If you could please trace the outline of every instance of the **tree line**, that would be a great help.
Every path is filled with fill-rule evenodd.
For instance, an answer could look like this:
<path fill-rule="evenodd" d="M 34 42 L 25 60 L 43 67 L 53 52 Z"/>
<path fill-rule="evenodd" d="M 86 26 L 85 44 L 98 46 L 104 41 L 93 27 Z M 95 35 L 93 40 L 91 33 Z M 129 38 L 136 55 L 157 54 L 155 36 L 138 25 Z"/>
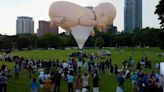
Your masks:
<path fill-rule="evenodd" d="M 148 28 L 146 28 L 142 29 L 136 29 L 131 33 L 122 32 L 118 33 L 112 33 L 111 29 L 106 32 L 99 32 L 99 31 L 95 29 L 95 36 L 90 36 L 88 40 L 86 42 L 84 47 L 100 47 L 98 48 L 107 47 L 120 47 L 124 46 L 133 47 L 139 46 L 144 47 L 144 46 L 157 47 L 161 47 L 163 50 L 164 46 L 164 30 L 162 29 Z M 7 35 L 0 35 L 0 49 L 18 49 L 20 50 L 24 48 L 32 49 L 37 48 L 43 48 L 45 49 L 50 48 L 63 49 L 67 47 L 77 47 L 77 44 L 75 40 L 72 35 L 65 35 L 64 33 L 60 34 L 46 33 L 41 36 L 37 36 L 36 34 L 25 34 L 9 36 Z"/>
<path fill-rule="evenodd" d="M 119 33 L 112 33 L 112 31 L 108 30 L 106 33 L 100 32 L 99 31 L 95 29 L 96 35 L 92 37 L 93 36 L 90 36 L 85 45 L 85 47 L 95 47 L 95 46 L 100 48 L 103 47 L 114 47 L 127 46 L 132 47 L 139 46 L 144 47 L 142 46 L 159 47 L 163 49 L 164 49 L 164 0 L 160 0 L 158 6 L 157 4 L 156 9 L 154 13 L 158 15 L 158 19 L 162 22 L 160 22 L 161 26 L 161 29 L 149 28 L 148 27 L 144 29 L 136 29 L 131 33 L 127 33 L 123 32 Z M 0 35 L 0 50 L 5 49 L 19 49 L 26 48 L 30 49 L 37 48 L 59 48 L 72 47 L 77 46 L 77 45 L 72 35 L 67 36 L 63 34 L 57 34 L 47 33 L 39 37 L 35 34 L 26 34 L 9 36 L 7 35 Z"/>

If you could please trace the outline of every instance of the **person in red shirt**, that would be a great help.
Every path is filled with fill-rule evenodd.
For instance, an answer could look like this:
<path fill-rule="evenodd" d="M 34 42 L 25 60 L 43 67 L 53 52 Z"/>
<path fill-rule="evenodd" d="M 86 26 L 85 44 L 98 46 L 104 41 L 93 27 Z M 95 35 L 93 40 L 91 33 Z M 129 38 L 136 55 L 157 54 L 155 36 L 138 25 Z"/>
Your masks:
<path fill-rule="evenodd" d="M 81 91 L 82 81 L 81 75 L 78 75 L 77 79 L 76 80 L 76 91 L 74 92 L 81 92 L 80 89 Z"/>

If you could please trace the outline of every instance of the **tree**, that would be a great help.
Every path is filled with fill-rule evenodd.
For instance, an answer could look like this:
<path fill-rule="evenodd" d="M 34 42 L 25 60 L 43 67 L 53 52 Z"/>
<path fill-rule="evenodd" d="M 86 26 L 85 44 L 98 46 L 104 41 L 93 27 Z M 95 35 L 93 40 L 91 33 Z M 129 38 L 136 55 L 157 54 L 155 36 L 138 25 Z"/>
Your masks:
<path fill-rule="evenodd" d="M 100 48 L 102 48 L 102 47 L 104 44 L 105 43 L 103 38 L 99 37 L 97 37 L 95 41 L 95 45 Z"/>
<path fill-rule="evenodd" d="M 77 46 L 77 44 L 73 36 L 74 35 L 69 35 L 68 37 L 67 35 L 68 41 L 68 46 Z"/>
<path fill-rule="evenodd" d="M 104 44 L 105 48 L 106 47 L 112 46 L 112 38 L 113 38 L 111 34 L 104 33 L 104 35 L 103 33 L 101 37 L 103 38 L 103 39 L 105 43 Z"/>
<path fill-rule="evenodd" d="M 51 33 L 46 33 L 44 34 L 38 38 L 38 43 L 39 47 L 46 48 L 60 48 L 63 46 L 61 46 L 63 42 L 60 40 L 59 35 L 58 35 Z"/>
<path fill-rule="evenodd" d="M 70 46 L 69 43 L 69 37 L 68 36 L 60 35 L 59 38 L 61 42 L 61 48 L 66 48 L 64 47 Z"/>
<path fill-rule="evenodd" d="M 28 39 L 26 36 L 19 36 L 16 43 L 18 47 L 18 49 L 27 48 L 29 47 L 30 43 L 29 37 Z"/>
<path fill-rule="evenodd" d="M 160 45 L 161 49 L 164 49 L 164 29 L 162 30 L 161 30 L 158 36 L 160 40 Z"/>
<path fill-rule="evenodd" d="M 13 47 L 12 40 L 10 37 L 10 36 L 3 35 L 5 36 L 1 37 L 0 42 L 1 46 L 0 44 L 0 49 L 11 49 Z"/>
<path fill-rule="evenodd" d="M 157 4 L 155 14 L 158 14 L 159 17 L 157 18 L 162 21 L 159 23 L 161 24 L 161 28 L 164 28 L 164 0 L 160 0 L 158 6 Z"/>
<path fill-rule="evenodd" d="M 86 40 L 85 46 L 89 47 L 93 47 L 94 45 L 95 39 L 94 41 L 95 38 L 91 36 L 90 36 L 87 41 Z"/>

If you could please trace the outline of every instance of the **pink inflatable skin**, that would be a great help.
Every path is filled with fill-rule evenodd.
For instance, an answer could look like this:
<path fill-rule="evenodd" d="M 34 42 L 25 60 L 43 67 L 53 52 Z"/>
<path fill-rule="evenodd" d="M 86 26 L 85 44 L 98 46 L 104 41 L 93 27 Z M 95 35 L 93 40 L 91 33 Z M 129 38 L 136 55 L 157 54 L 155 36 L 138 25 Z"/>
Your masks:
<path fill-rule="evenodd" d="M 49 11 L 49 16 L 51 20 L 51 25 L 49 26 L 54 27 L 54 25 L 59 26 L 61 26 L 63 29 L 68 30 L 69 30 L 70 27 L 77 25 L 89 26 L 93 26 L 97 25 L 97 20 L 96 22 L 95 17 L 91 10 L 88 9 L 76 4 L 70 2 L 64 1 L 57 1 L 59 2 L 55 2 L 50 6 Z"/>
<path fill-rule="evenodd" d="M 98 27 L 99 28 L 100 26 L 100 29 L 103 28 L 107 27 L 105 26 L 111 24 L 116 16 L 116 10 L 114 6 L 110 3 L 102 3 L 100 4 L 93 9 L 93 13 L 95 13 L 96 19 L 98 22 L 97 28 Z"/>

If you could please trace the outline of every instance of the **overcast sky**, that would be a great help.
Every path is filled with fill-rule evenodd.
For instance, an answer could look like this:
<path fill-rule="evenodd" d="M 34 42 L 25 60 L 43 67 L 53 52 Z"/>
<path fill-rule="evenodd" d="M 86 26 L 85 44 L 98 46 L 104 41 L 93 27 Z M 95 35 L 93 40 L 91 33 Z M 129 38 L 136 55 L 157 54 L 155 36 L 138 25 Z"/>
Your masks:
<path fill-rule="evenodd" d="M 0 34 L 3 34 L 12 35 L 16 34 L 16 22 L 17 16 L 28 16 L 33 17 L 33 19 L 35 23 L 35 33 L 38 27 L 38 20 L 45 20 L 49 21 L 48 12 L 49 7 L 53 1 L 61 1 L 59 0 L 0 0 Z M 84 6 L 95 6 L 101 3 L 102 2 L 109 2 L 113 3 L 116 8 L 117 12 L 117 15 L 115 20 L 114 21 L 114 26 L 115 24 L 118 28 L 118 31 L 122 31 L 124 28 L 124 0 L 64 0 L 67 1 L 73 2 Z M 159 0 L 143 0 L 143 28 L 148 27 L 153 27 L 158 28 L 160 27 L 159 22 L 157 19 L 157 15 L 154 15 L 155 7 L 158 4 Z M 62 31 L 61 29 L 60 32 Z"/>

